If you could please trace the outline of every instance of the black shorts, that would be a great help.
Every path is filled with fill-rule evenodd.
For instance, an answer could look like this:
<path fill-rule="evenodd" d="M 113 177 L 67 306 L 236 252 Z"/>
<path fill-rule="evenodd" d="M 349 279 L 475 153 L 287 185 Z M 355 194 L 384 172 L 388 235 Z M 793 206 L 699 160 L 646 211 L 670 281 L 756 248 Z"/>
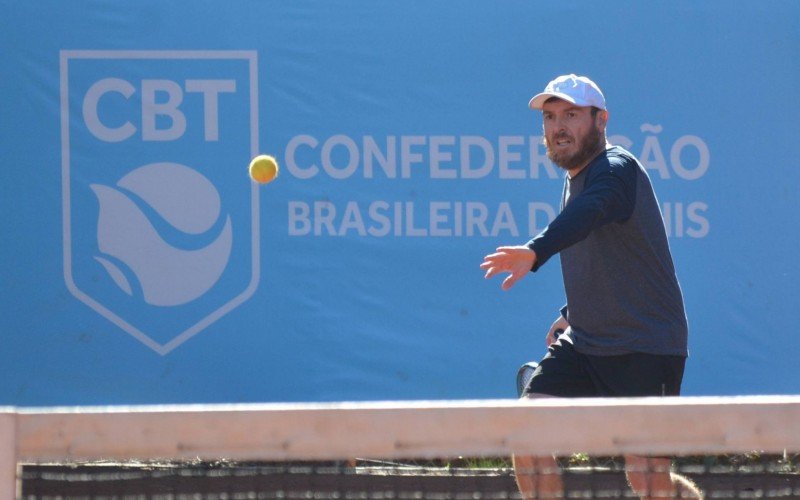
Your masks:
<path fill-rule="evenodd" d="M 679 396 L 686 357 L 680 356 L 637 353 L 609 356 L 584 355 L 576 351 L 570 341 L 560 338 L 548 348 L 548 353 L 539 364 L 523 394 L 543 394 L 560 397 L 628 397 L 651 396 Z"/>

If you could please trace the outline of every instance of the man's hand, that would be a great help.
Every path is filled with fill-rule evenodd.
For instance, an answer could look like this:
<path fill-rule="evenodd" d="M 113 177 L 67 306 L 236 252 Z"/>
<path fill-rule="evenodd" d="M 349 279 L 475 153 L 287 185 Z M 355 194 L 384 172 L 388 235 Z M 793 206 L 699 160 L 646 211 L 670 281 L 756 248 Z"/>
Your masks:
<path fill-rule="evenodd" d="M 547 334 L 546 339 L 546 346 L 550 346 L 556 339 L 556 331 L 565 331 L 570 326 L 566 319 L 561 315 L 559 315 L 550 328 Z"/>
<path fill-rule="evenodd" d="M 525 246 L 509 246 L 496 248 L 496 253 L 485 256 L 480 268 L 486 270 L 485 278 L 488 279 L 499 273 L 511 273 L 506 277 L 501 286 L 503 290 L 508 290 L 520 279 L 530 272 L 536 260 L 536 255 L 534 251 Z"/>

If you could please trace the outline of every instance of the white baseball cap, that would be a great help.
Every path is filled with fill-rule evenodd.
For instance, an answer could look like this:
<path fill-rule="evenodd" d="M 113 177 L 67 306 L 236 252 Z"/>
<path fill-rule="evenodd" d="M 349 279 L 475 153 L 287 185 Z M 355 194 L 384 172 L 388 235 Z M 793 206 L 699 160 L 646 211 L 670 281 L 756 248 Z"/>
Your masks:
<path fill-rule="evenodd" d="M 593 106 L 605 110 L 606 106 L 604 97 L 598 86 L 591 80 L 584 76 L 578 76 L 574 74 L 560 76 L 548 83 L 544 91 L 534 96 L 529 102 L 529 107 L 533 109 L 537 109 L 541 110 L 546 100 L 552 97 L 556 97 L 581 107 Z"/>

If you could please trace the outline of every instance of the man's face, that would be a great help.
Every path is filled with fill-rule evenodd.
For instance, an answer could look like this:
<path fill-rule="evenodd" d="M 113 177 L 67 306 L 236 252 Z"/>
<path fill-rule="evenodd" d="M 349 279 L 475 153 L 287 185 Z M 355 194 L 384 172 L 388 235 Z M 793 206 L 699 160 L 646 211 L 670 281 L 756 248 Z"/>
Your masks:
<path fill-rule="evenodd" d="M 543 106 L 544 139 L 548 156 L 555 164 L 564 169 L 570 171 L 584 167 L 605 145 L 605 125 L 607 117 L 606 112 L 601 110 L 593 117 L 590 107 L 580 107 L 560 99 L 554 99 L 546 102 Z"/>

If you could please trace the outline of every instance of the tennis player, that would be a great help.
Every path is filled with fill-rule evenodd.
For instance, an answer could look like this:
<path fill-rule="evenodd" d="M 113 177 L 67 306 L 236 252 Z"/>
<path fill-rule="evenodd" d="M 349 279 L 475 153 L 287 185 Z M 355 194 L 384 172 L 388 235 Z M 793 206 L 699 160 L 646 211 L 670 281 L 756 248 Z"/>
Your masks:
<path fill-rule="evenodd" d="M 519 280 L 540 268 L 554 255 L 559 253 L 567 302 L 545 337 L 548 350 L 525 389 L 523 397 L 578 397 L 679 396 L 687 351 L 687 322 L 681 290 L 677 279 L 659 206 L 647 172 L 631 153 L 606 141 L 606 127 L 609 117 L 603 92 L 590 79 L 572 74 L 556 78 L 528 102 L 530 108 L 542 111 L 544 140 L 549 158 L 566 172 L 560 213 L 543 231 L 524 245 L 500 247 L 480 264 L 487 278 L 507 272 L 501 288 L 508 290 Z M 626 457 L 626 470 L 631 487 L 643 498 L 662 498 L 675 496 L 677 475 L 670 474 L 670 458 Z M 518 484 L 525 498 L 561 497 L 563 490 L 559 473 L 530 474 L 530 470 L 558 471 L 552 458 L 514 457 Z M 555 331 L 564 330 L 556 340 Z"/>

